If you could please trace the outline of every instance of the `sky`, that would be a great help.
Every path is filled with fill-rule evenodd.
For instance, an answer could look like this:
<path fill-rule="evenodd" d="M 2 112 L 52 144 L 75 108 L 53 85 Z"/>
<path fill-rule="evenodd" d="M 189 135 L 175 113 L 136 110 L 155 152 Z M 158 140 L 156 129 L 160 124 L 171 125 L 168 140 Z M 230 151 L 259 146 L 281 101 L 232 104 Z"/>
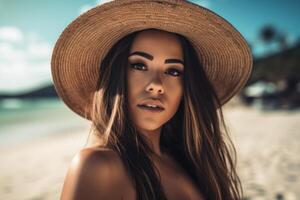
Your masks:
<path fill-rule="evenodd" d="M 0 0 L 0 93 L 18 93 L 31 90 L 52 83 L 50 63 L 52 51 L 55 43 L 63 29 L 78 16 L 85 11 L 100 3 L 100 4 L 109 0 L 22 0 Z M 261 57 L 276 51 L 274 44 L 268 45 L 263 44 L 258 37 L 259 31 L 263 26 L 269 24 L 273 25 L 281 32 L 287 35 L 288 43 L 290 46 L 300 39 L 300 30 L 299 26 L 300 16 L 300 1 L 296 0 L 190 0 L 193 2 L 203 6 L 215 12 L 224 18 L 237 28 L 253 48 L 253 53 L 255 57 Z"/>

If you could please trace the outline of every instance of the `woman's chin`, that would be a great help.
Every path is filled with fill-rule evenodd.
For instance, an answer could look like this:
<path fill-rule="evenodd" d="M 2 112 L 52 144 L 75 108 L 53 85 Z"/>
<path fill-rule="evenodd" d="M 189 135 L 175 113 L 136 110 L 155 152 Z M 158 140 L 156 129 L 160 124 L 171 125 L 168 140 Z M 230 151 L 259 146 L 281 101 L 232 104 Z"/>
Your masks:
<path fill-rule="evenodd" d="M 138 130 L 142 132 L 151 133 L 159 133 L 161 129 L 162 125 L 160 124 L 153 124 L 147 123 L 147 125 L 143 126 L 138 126 Z"/>

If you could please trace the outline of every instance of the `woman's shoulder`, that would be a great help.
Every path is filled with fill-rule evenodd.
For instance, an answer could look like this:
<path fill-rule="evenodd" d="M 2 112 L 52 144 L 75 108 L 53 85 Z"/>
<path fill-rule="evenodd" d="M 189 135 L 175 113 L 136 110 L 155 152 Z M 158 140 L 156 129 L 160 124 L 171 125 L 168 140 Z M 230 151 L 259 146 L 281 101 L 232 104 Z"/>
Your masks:
<path fill-rule="evenodd" d="M 125 169 L 123 164 L 118 154 L 112 150 L 102 147 L 93 147 L 91 148 L 85 148 L 79 151 L 74 157 L 71 164 L 71 167 L 74 167 L 84 171 L 81 172 L 84 173 L 94 173 L 90 175 L 97 175 L 103 178 L 107 177 L 110 181 L 111 182 L 115 180 L 119 181 L 119 179 L 123 177 L 125 172 Z"/>
<path fill-rule="evenodd" d="M 124 167 L 121 160 L 118 155 L 118 154 L 111 150 L 106 148 L 92 147 L 94 148 L 85 148 L 79 151 L 74 157 L 68 170 L 65 180 L 62 192 L 61 199 L 90 199 L 88 200 L 97 199 L 121 199 L 123 186 L 126 180 L 126 175 Z"/>
<path fill-rule="evenodd" d="M 79 151 L 74 157 L 71 165 L 85 164 L 86 165 L 95 165 L 95 167 L 107 167 L 112 164 L 112 165 L 116 166 L 116 164 L 121 164 L 121 161 L 117 153 L 110 149 L 102 147 L 87 147 L 89 148 L 84 148 Z"/>

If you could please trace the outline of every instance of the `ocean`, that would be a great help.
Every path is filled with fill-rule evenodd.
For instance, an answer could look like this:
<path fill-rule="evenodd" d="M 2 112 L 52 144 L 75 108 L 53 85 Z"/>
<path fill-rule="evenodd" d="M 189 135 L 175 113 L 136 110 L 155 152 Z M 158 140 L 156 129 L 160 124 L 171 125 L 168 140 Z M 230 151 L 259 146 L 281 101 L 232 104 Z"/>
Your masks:
<path fill-rule="evenodd" d="M 60 133 L 64 130 L 70 130 L 79 129 L 86 126 L 89 122 L 76 114 L 67 107 L 61 100 L 53 98 L 45 98 L 43 99 L 31 100 L 9 99 L 0 101 L 0 146 L 12 145 L 17 143 L 24 142 L 51 134 L 56 134 Z"/>

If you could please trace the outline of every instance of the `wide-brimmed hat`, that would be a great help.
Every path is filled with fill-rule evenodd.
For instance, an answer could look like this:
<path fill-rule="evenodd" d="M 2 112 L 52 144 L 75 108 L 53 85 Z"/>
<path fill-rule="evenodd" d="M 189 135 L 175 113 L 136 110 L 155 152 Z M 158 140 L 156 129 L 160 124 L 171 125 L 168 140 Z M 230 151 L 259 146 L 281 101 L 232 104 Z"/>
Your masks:
<path fill-rule="evenodd" d="M 118 40 L 131 33 L 141 30 L 153 28 L 175 33 L 185 36 L 194 47 L 200 59 L 207 76 L 213 85 L 220 100 L 223 105 L 244 87 L 251 73 L 252 67 L 252 55 L 247 43 L 241 34 L 227 21 L 215 13 L 205 8 L 193 3 L 182 0 L 115 0 L 95 7 L 82 14 L 67 26 L 58 39 L 54 48 L 51 61 L 53 81 L 58 94 L 63 101 L 75 112 L 85 118 L 90 119 L 90 111 L 94 93 L 97 89 L 97 85 L 100 65 L 103 59 L 110 49 Z"/>

